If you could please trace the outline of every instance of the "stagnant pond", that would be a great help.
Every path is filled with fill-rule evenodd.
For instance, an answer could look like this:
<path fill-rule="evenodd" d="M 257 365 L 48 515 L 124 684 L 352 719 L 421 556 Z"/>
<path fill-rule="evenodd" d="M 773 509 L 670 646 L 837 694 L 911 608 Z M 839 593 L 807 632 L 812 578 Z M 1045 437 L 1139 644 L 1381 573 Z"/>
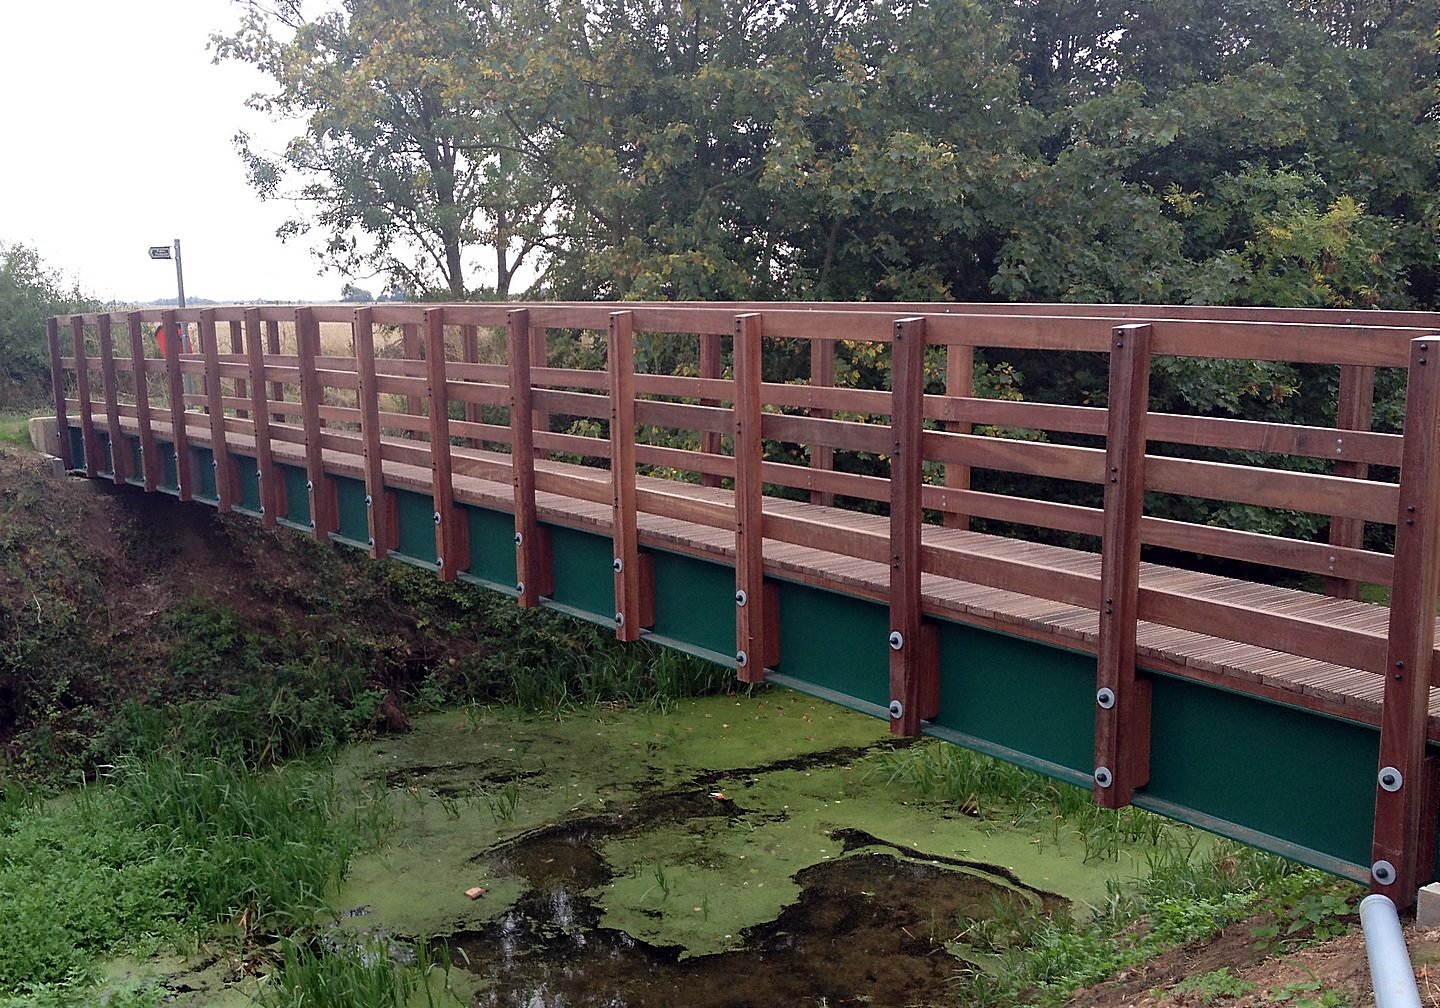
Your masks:
<path fill-rule="evenodd" d="M 1008 816 L 921 801 L 880 766 L 894 747 L 883 723 L 798 694 L 773 689 L 754 697 L 716 697 L 684 702 L 666 712 L 611 708 L 556 718 L 518 718 L 494 711 L 451 712 L 418 718 L 414 733 L 353 747 L 337 767 L 386 792 L 399 824 L 386 849 L 355 862 L 338 895 L 325 941 L 425 939 L 451 951 L 450 984 L 463 1003 L 490 1008 L 573 1008 L 577 1006 L 911 1005 L 948 1003 L 972 923 L 1003 906 L 1040 914 L 1097 900 L 1109 878 L 1135 873 L 1130 859 L 1086 863 L 1079 842 L 1041 824 L 1016 829 Z M 213 966 L 171 981 L 207 1004 L 238 993 Z"/>

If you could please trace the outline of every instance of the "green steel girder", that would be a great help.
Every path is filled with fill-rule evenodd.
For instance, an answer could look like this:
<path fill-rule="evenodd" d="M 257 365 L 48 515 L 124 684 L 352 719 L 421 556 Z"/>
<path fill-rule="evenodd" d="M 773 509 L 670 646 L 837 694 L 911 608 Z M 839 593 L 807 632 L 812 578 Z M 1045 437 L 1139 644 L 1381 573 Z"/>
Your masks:
<path fill-rule="evenodd" d="M 349 477 L 333 477 L 338 509 L 338 529 L 331 530 L 334 540 L 365 550 L 369 548 L 369 524 L 365 485 L 363 481 Z"/>
<path fill-rule="evenodd" d="M 303 468 L 284 464 L 275 466 L 283 485 L 285 505 L 283 513 L 277 517 L 278 523 L 300 530 L 308 532 L 312 530 L 311 522 L 310 499 L 307 474 Z"/>
<path fill-rule="evenodd" d="M 232 454 L 231 458 L 238 486 L 238 498 L 234 503 L 234 509 L 245 514 L 258 517 L 262 514 L 262 503 L 260 477 L 257 459 L 251 456 Z"/>
<path fill-rule="evenodd" d="M 125 482 L 135 485 L 144 486 L 144 469 L 142 445 L 139 437 L 126 435 L 125 439 L 129 453 L 130 463 L 129 469 L 130 475 Z"/>
<path fill-rule="evenodd" d="M 160 453 L 161 463 L 161 475 L 159 480 L 158 489 L 166 493 L 179 494 L 178 463 L 174 442 L 168 442 L 156 441 L 156 450 Z"/>
<path fill-rule="evenodd" d="M 509 512 L 467 505 L 462 507 L 466 517 L 470 551 L 469 568 L 459 572 L 458 577 L 463 580 L 513 594 L 517 578 L 517 570 L 514 537 L 514 521 Z"/>
<path fill-rule="evenodd" d="M 71 472 L 84 472 L 86 468 L 85 463 L 85 451 L 82 429 L 72 426 L 67 429 L 70 447 L 70 457 L 72 465 Z"/>
<path fill-rule="evenodd" d="M 192 496 L 205 503 L 216 504 L 218 499 L 215 456 L 210 448 L 202 446 L 190 446 L 192 466 L 191 470 L 195 475 L 195 484 L 192 489 Z"/>

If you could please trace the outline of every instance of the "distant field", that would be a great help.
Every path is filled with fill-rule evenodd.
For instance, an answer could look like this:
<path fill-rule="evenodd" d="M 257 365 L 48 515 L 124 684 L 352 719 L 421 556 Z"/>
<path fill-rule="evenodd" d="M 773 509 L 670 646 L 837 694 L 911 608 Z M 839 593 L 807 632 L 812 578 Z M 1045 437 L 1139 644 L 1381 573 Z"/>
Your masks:
<path fill-rule="evenodd" d="M 320 353 L 325 356 L 352 356 L 354 351 L 351 324 L 342 322 L 321 322 L 320 327 Z M 376 351 L 381 356 L 400 356 L 402 335 L 398 326 L 378 326 L 375 331 Z M 481 362 L 503 363 L 505 359 L 503 342 L 488 330 L 482 329 L 479 337 Z M 296 353 L 295 325 L 282 322 L 280 326 L 281 353 Z M 461 359 L 461 337 L 458 327 L 447 327 L 448 355 L 450 359 Z"/>

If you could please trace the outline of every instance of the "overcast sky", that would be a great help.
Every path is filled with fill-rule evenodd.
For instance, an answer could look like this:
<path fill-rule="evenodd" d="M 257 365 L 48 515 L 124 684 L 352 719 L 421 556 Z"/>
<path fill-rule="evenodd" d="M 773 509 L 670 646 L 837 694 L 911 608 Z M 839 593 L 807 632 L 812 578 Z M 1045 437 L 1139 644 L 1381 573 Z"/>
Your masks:
<path fill-rule="evenodd" d="M 241 128 L 276 148 L 295 132 L 243 107 L 245 98 L 265 81 L 247 66 L 211 64 L 208 36 L 234 28 L 239 12 L 230 0 L 45 0 L 6 4 L 0 35 L 0 128 L 0 242 L 29 244 L 88 293 L 104 299 L 140 302 L 175 296 L 174 264 L 147 258 L 146 247 L 182 240 L 186 296 L 223 300 L 336 300 L 346 277 L 321 272 L 303 237 L 282 245 L 273 233 L 291 210 L 288 204 L 260 202 L 249 187 L 230 138 Z M 357 277 L 362 288 L 376 285 Z"/>

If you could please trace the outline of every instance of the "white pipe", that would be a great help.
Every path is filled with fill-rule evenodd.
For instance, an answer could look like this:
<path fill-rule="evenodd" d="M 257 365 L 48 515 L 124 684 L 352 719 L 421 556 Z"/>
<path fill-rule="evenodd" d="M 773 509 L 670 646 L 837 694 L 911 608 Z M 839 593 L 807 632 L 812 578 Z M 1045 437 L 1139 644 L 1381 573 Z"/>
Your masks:
<path fill-rule="evenodd" d="M 1395 906 L 1384 894 L 1371 894 L 1361 901 L 1359 910 L 1374 991 L 1376 1008 L 1421 1008 L 1421 1002 Z"/>

